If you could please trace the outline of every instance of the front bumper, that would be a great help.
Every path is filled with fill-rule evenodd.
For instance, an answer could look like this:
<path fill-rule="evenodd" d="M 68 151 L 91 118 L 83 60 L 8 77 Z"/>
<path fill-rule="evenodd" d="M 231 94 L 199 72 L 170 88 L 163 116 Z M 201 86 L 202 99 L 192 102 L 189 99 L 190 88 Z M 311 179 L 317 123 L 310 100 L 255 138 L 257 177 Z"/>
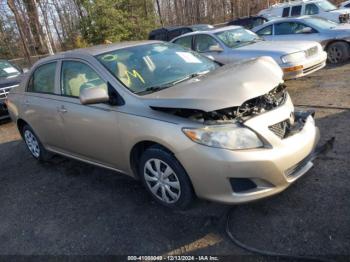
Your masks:
<path fill-rule="evenodd" d="M 284 79 L 286 80 L 299 78 L 308 75 L 317 71 L 325 67 L 326 66 L 327 54 L 325 51 L 322 51 L 318 53 L 318 55 L 307 59 L 302 63 L 297 64 L 293 64 L 281 65 L 281 67 L 284 73 Z"/>
<path fill-rule="evenodd" d="M 245 122 L 245 125 L 257 132 L 272 147 L 258 149 L 234 151 L 208 147 L 196 144 L 184 151 L 178 153 L 176 156 L 182 164 L 190 177 L 195 191 L 198 197 L 213 201 L 231 204 L 235 204 L 249 202 L 276 194 L 282 191 L 307 172 L 313 166 L 311 157 L 319 140 L 319 130 L 315 125 L 312 116 L 308 117 L 302 129 L 297 133 L 289 137 L 282 139 L 272 132 L 268 127 L 272 124 L 278 123 L 289 118 L 294 109 L 289 97 L 284 106 L 255 117 Z M 257 187 L 242 191 L 236 192 L 233 183 L 240 181 L 251 181 Z"/>

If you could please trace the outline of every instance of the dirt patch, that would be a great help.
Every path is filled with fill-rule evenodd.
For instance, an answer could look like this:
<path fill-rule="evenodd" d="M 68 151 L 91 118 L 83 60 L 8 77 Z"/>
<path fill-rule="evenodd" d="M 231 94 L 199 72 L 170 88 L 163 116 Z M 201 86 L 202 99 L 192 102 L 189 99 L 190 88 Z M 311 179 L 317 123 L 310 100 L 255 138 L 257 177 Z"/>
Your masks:
<path fill-rule="evenodd" d="M 15 141 L 21 139 L 21 137 L 19 133 L 15 124 L 11 122 L 7 121 L 1 121 L 0 124 L 0 144 L 8 142 Z"/>

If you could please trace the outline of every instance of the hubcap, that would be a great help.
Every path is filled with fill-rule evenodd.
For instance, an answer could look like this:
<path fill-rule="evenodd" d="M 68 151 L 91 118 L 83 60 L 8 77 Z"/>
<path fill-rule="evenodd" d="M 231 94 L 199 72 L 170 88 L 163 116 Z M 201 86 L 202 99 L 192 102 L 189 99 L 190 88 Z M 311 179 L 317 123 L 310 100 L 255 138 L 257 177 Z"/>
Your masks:
<path fill-rule="evenodd" d="M 340 49 L 339 51 L 339 49 L 335 47 L 331 47 L 329 51 L 329 56 L 330 60 L 332 63 L 336 63 L 340 62 L 342 58 L 342 53 Z"/>
<path fill-rule="evenodd" d="M 147 185 L 151 192 L 155 196 L 160 200 L 168 204 L 177 202 L 180 197 L 181 193 L 180 183 L 178 178 L 176 174 L 169 165 L 162 161 L 158 159 L 151 159 L 146 162 L 144 169 L 144 177 Z"/>
<path fill-rule="evenodd" d="M 26 130 L 24 134 L 25 141 L 27 145 L 28 148 L 34 157 L 39 158 L 40 154 L 40 151 L 39 144 L 36 138 L 32 132 L 28 130 Z"/>

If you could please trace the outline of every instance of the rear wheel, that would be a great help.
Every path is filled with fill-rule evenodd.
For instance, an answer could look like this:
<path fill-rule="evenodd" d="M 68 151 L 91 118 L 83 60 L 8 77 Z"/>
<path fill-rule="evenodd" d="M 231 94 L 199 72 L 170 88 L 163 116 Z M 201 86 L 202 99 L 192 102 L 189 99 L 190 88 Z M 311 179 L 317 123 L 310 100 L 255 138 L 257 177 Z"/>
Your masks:
<path fill-rule="evenodd" d="M 350 48 L 349 44 L 342 42 L 335 42 L 330 45 L 327 50 L 328 56 L 328 61 L 332 64 L 337 64 L 345 62 L 349 59 L 350 55 Z"/>
<path fill-rule="evenodd" d="M 141 158 L 139 169 L 139 175 L 147 190 L 157 202 L 167 207 L 184 209 L 190 206 L 194 198 L 194 194 L 191 183 L 185 170 L 177 160 L 170 152 L 158 147 L 151 147 L 144 152 Z"/>
<path fill-rule="evenodd" d="M 51 154 L 45 149 L 37 136 L 29 125 L 25 125 L 22 130 L 23 138 L 29 151 L 34 158 L 40 161 L 48 161 L 51 156 Z"/>

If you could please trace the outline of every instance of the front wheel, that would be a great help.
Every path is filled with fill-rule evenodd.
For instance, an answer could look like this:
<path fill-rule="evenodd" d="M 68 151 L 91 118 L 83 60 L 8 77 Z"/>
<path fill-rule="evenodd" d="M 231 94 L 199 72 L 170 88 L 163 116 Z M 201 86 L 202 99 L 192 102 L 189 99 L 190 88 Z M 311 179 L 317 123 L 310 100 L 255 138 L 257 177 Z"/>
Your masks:
<path fill-rule="evenodd" d="M 49 152 L 45 149 L 37 136 L 29 125 L 25 125 L 22 130 L 22 135 L 27 147 L 31 154 L 34 158 L 40 161 L 47 161 L 51 156 Z"/>
<path fill-rule="evenodd" d="M 147 190 L 158 203 L 171 208 L 185 209 L 191 204 L 194 198 L 194 194 L 191 183 L 185 170 L 177 160 L 170 152 L 158 147 L 151 147 L 144 152 L 141 158 L 139 169 L 139 175 Z"/>
<path fill-rule="evenodd" d="M 345 62 L 349 59 L 350 55 L 350 45 L 344 42 L 334 42 L 336 43 L 332 43 L 327 49 L 328 57 L 328 61 L 332 64 L 337 64 Z"/>

